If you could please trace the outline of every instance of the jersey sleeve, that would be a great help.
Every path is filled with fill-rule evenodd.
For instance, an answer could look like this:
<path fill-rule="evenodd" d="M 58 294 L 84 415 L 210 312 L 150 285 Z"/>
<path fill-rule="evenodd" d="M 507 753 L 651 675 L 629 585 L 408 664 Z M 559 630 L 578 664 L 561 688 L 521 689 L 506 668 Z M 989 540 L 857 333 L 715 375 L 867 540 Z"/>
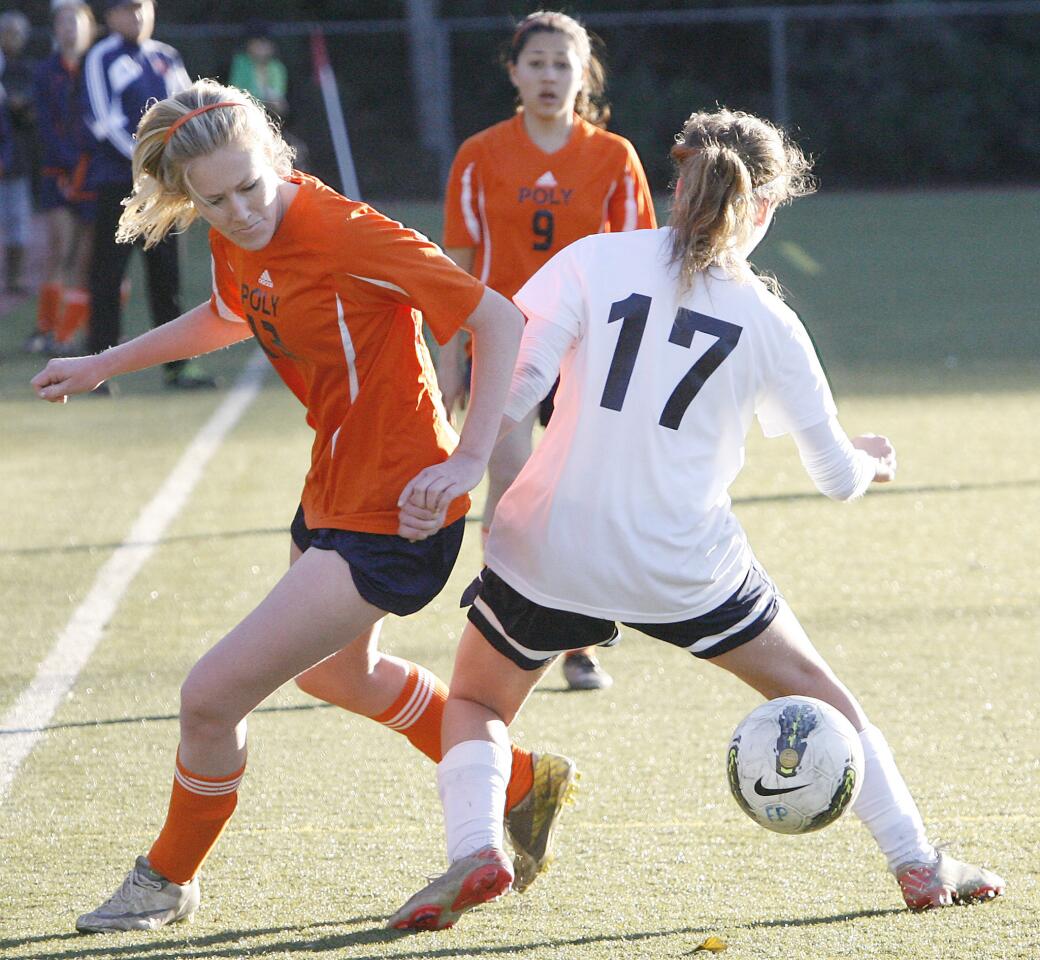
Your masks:
<path fill-rule="evenodd" d="M 583 331 L 585 280 L 578 253 L 583 247 L 582 242 L 578 241 L 558 253 L 534 274 L 514 296 L 513 300 L 526 317 L 551 323 L 564 329 L 574 339 L 581 338 Z"/>
<path fill-rule="evenodd" d="M 164 78 L 169 97 L 187 89 L 191 85 L 191 79 L 183 63 L 180 53 L 174 48 L 167 45 L 165 49 L 169 57 L 169 65 Z"/>
<path fill-rule="evenodd" d="M 444 206 L 444 226 L 443 243 L 446 248 L 465 248 L 478 246 L 483 238 L 479 211 L 479 173 L 475 148 L 468 140 L 459 150 L 453 162 L 447 184 Z"/>
<path fill-rule="evenodd" d="M 228 321 L 246 322 L 240 307 L 240 300 L 237 294 L 237 284 L 223 246 L 224 241 L 216 231 L 211 230 L 209 237 L 211 257 L 211 269 L 212 281 L 210 306 L 214 313 Z"/>
<path fill-rule="evenodd" d="M 132 122 L 123 115 L 121 106 L 113 89 L 106 56 L 107 47 L 103 42 L 94 46 L 86 55 L 83 60 L 85 108 L 85 120 L 90 131 L 98 142 L 107 141 L 128 160 L 132 158 L 134 143 Z"/>
<path fill-rule="evenodd" d="M 657 227 L 656 217 L 652 198 L 644 169 L 634 148 L 627 140 L 622 140 L 625 147 L 622 167 L 609 200 L 607 215 L 607 225 L 609 232 L 615 232 Z"/>
<path fill-rule="evenodd" d="M 338 245 L 335 270 L 377 289 L 380 295 L 391 302 L 412 307 L 420 311 L 438 342 L 444 344 L 458 330 L 480 302 L 486 288 L 481 282 L 460 268 L 434 243 L 415 231 L 390 219 L 361 203 L 352 211 L 344 243 Z"/>
<path fill-rule="evenodd" d="M 798 317 L 786 307 L 778 303 L 776 322 L 767 356 L 769 370 L 756 403 L 756 413 L 766 437 L 775 437 L 805 429 L 836 415 L 836 408 L 827 378 L 808 334 Z"/>

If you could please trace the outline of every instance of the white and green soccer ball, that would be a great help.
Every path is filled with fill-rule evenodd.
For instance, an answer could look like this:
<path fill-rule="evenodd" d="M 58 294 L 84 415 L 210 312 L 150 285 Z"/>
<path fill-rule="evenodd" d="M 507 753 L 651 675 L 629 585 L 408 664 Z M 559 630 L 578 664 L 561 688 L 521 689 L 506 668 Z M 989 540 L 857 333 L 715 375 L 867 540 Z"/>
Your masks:
<path fill-rule="evenodd" d="M 791 696 L 771 700 L 753 710 L 735 729 L 727 752 L 726 765 L 729 786 L 739 806 L 747 815 L 765 828 L 788 835 L 816 831 L 834 822 L 855 801 L 862 784 L 864 759 L 861 741 L 850 721 L 835 708 L 822 701 L 807 697 Z"/>

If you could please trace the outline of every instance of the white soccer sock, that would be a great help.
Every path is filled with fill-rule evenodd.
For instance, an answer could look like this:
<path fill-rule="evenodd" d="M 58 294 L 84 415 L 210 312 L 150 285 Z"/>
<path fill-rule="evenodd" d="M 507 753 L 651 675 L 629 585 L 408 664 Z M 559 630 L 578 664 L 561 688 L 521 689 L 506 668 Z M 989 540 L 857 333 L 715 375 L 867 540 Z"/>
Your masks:
<path fill-rule="evenodd" d="M 511 751 L 489 741 L 473 740 L 459 743 L 446 753 L 437 768 L 438 787 L 444 812 L 449 862 L 454 862 L 486 846 L 504 849 L 503 822 L 507 784 L 511 773 L 512 757 Z"/>
<path fill-rule="evenodd" d="M 885 856 L 892 871 L 907 861 L 929 861 L 935 858 L 937 852 L 928 841 L 920 812 L 896 764 L 890 748 L 880 730 L 869 723 L 860 734 L 865 760 L 862 789 L 852 809 L 868 828 Z"/>

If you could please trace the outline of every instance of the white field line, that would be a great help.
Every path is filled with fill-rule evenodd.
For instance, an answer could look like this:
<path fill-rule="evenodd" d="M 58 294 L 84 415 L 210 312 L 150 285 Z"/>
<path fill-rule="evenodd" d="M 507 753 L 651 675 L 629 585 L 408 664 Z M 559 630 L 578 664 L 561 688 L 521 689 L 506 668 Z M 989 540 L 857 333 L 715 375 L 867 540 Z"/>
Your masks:
<path fill-rule="evenodd" d="M 268 364 L 258 350 L 214 414 L 202 427 L 152 500 L 144 507 L 124 540 L 98 572 L 90 591 L 71 616 L 46 659 L 40 665 L 32 681 L 0 721 L 0 802 L 6 797 L 22 762 L 27 758 L 84 668 L 133 579 L 150 557 L 169 524 L 182 509 L 208 463 L 228 434 L 258 395 Z"/>

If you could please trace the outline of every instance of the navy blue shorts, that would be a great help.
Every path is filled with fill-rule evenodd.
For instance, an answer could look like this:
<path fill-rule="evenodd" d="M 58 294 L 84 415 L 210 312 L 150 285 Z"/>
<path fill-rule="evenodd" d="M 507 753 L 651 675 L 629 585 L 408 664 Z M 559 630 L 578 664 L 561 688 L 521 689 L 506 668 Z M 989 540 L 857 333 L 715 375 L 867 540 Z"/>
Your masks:
<path fill-rule="evenodd" d="M 397 535 L 367 533 L 326 528 L 311 530 L 307 527 L 301 505 L 294 518 L 291 527 L 292 539 L 301 552 L 311 548 L 335 551 L 347 562 L 356 588 L 364 600 L 380 609 L 402 616 L 417 612 L 439 594 L 449 577 L 461 547 L 465 526 L 465 518 L 461 518 L 425 540 L 413 543 Z"/>
<path fill-rule="evenodd" d="M 493 647 L 524 670 L 537 670 L 554 657 L 567 651 L 597 645 L 610 645 L 617 638 L 617 626 L 614 621 L 542 606 L 526 598 L 487 567 L 463 594 L 462 606 L 469 605 L 468 617 Z M 780 596 L 773 582 L 761 567 L 754 563 L 741 586 L 725 601 L 707 614 L 688 620 L 669 623 L 624 623 L 640 632 L 687 650 L 698 658 L 710 659 L 753 639 L 766 629 L 778 613 Z"/>

